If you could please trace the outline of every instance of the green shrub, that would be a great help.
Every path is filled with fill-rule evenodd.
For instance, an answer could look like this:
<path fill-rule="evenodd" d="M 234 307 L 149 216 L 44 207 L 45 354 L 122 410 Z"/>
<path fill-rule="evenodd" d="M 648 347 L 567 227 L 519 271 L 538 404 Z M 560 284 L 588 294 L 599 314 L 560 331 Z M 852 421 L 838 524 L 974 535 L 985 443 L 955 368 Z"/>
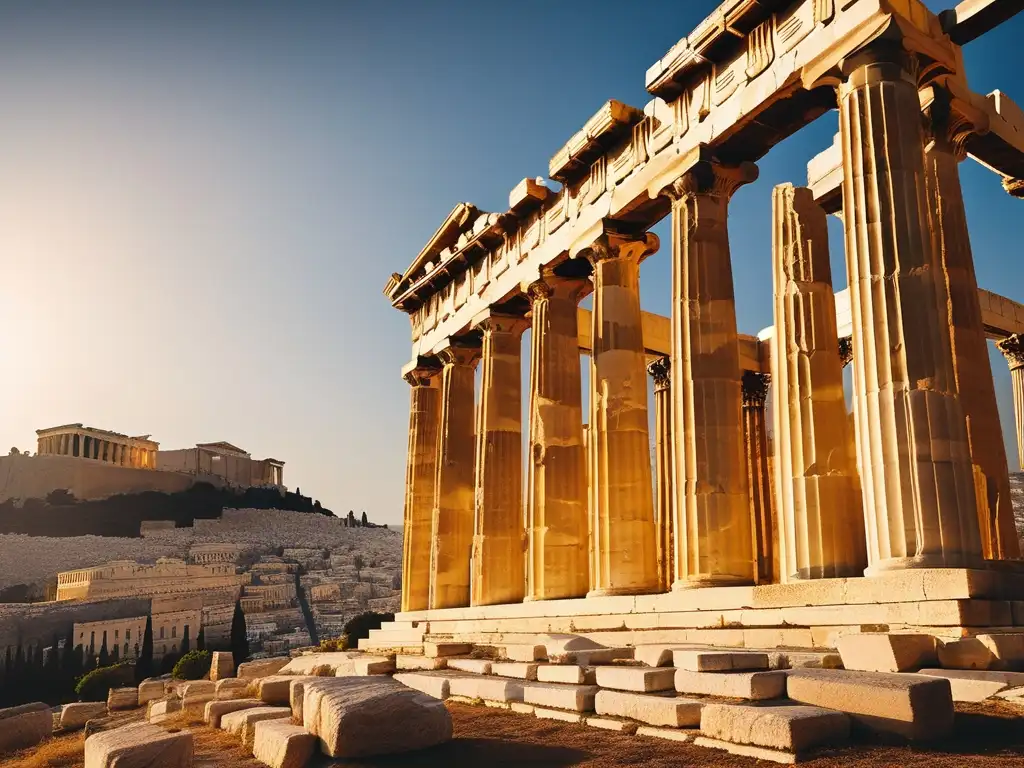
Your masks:
<path fill-rule="evenodd" d="M 319 649 L 322 652 L 335 652 L 348 650 L 349 647 L 347 635 L 344 634 L 337 638 L 325 639 L 320 642 Z"/>
<path fill-rule="evenodd" d="M 369 637 L 370 630 L 379 629 L 383 623 L 394 620 L 394 613 L 380 613 L 372 611 L 368 611 L 357 615 L 348 621 L 342 629 L 348 640 L 348 647 L 357 647 L 358 641 Z"/>
<path fill-rule="evenodd" d="M 181 656 L 173 668 L 172 677 L 179 680 L 199 680 L 208 676 L 211 666 L 212 654 L 207 651 L 192 650 Z"/>
<path fill-rule="evenodd" d="M 75 688 L 76 693 L 81 701 L 106 701 L 111 688 L 125 687 L 133 685 L 135 681 L 134 662 L 128 661 L 110 666 L 97 668 L 80 678 Z"/>

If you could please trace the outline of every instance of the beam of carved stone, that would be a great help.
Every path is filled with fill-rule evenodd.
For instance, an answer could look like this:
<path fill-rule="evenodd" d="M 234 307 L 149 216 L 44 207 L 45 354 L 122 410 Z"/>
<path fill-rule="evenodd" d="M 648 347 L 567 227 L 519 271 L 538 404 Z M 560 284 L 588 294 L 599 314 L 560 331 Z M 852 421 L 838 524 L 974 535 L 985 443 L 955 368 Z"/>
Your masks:
<path fill-rule="evenodd" d="M 955 8 L 941 12 L 940 19 L 943 29 L 956 44 L 963 45 L 973 41 L 1005 22 L 1024 9 L 1024 0 L 963 0 Z"/>
<path fill-rule="evenodd" d="M 731 168 L 702 159 L 664 191 L 672 200 L 673 288 L 672 414 L 674 418 L 676 498 L 676 588 L 746 584 L 754 580 L 747 478 L 745 470 L 739 353 L 732 271 L 727 224 L 729 199 L 738 187 L 757 178 L 757 168 L 751 162 Z"/>
<path fill-rule="evenodd" d="M 461 345 L 452 341 L 438 353 L 443 366 L 437 474 L 432 522 L 432 537 L 429 608 L 467 607 L 470 601 L 470 565 L 474 519 L 474 371 L 481 352 L 478 344 Z"/>
<path fill-rule="evenodd" d="M 750 520 L 752 538 L 755 584 L 766 584 L 778 581 L 777 528 L 774 512 L 768 457 L 768 444 L 765 411 L 766 398 L 771 379 L 771 375 L 747 370 L 742 376 L 743 396 L 743 427 L 747 477 L 750 490 Z"/>
<path fill-rule="evenodd" d="M 527 527 L 527 600 L 561 599 L 585 596 L 589 588 L 587 479 L 586 474 L 586 450 L 583 431 L 581 374 L 578 354 L 577 303 L 589 286 L 587 280 L 561 278 L 550 273 L 527 287 L 532 310 L 530 396 L 530 443 L 528 456 Z"/>
<path fill-rule="evenodd" d="M 598 596 L 654 592 L 658 586 L 656 541 L 654 525 L 648 415 L 647 375 L 642 336 L 639 290 L 639 263 L 645 254 L 657 250 L 658 240 L 652 233 L 640 240 L 604 233 L 585 253 L 594 265 L 593 353 L 591 395 L 594 417 L 590 424 L 594 455 L 592 533 L 594 552 L 594 580 L 589 595 Z"/>
<path fill-rule="evenodd" d="M 423 610 L 429 607 L 431 532 L 437 467 L 438 431 L 441 404 L 440 367 L 436 365 L 423 365 L 405 372 L 405 379 L 411 386 L 411 393 L 403 535 L 402 611 Z"/>
<path fill-rule="evenodd" d="M 481 400 L 477 410 L 474 531 L 472 557 L 471 590 L 471 606 L 521 602 L 525 593 L 524 556 L 524 534 L 522 516 L 522 380 L 521 359 L 522 335 L 530 323 L 525 318 L 489 312 L 473 325 L 483 333 L 481 365 Z"/>
<path fill-rule="evenodd" d="M 862 510 L 849 443 L 840 354 L 830 266 L 826 213 L 815 203 L 811 190 L 786 184 L 776 187 L 773 193 L 773 262 L 776 335 L 773 359 L 775 464 L 780 532 L 780 565 L 783 580 L 861 576 L 867 563 Z"/>
<path fill-rule="evenodd" d="M 1024 340 L 1021 335 L 1014 334 L 998 342 L 997 346 L 1003 354 L 1006 359 L 1010 369 L 1018 450 L 1018 458 L 1020 465 L 1024 467 Z"/>
<path fill-rule="evenodd" d="M 934 218 L 931 228 L 949 299 L 949 321 L 951 332 L 952 353 L 957 389 L 966 418 L 970 452 L 978 495 L 977 502 L 983 553 L 987 559 L 1019 558 L 1020 550 L 1011 501 L 1008 469 L 997 404 L 994 381 L 991 370 L 958 166 L 966 155 L 965 142 L 977 127 L 952 109 L 950 93 L 937 88 L 929 88 L 926 114 L 930 124 L 930 141 L 926 144 L 925 167 L 930 212 Z"/>
<path fill-rule="evenodd" d="M 655 421 L 655 456 L 656 482 L 655 521 L 659 584 L 659 592 L 670 590 L 674 578 L 673 557 L 673 474 L 673 449 L 670 380 L 670 357 L 664 356 L 649 364 L 648 371 L 654 381 Z"/>
<path fill-rule="evenodd" d="M 844 167 L 843 196 L 855 357 L 854 406 L 868 542 L 869 572 L 906 567 L 972 567 L 981 562 L 981 546 L 965 417 L 957 394 L 949 335 L 945 284 L 930 236 L 920 106 L 912 64 L 898 43 L 881 38 L 876 44 L 843 62 L 847 80 L 840 86 L 840 116 Z"/>

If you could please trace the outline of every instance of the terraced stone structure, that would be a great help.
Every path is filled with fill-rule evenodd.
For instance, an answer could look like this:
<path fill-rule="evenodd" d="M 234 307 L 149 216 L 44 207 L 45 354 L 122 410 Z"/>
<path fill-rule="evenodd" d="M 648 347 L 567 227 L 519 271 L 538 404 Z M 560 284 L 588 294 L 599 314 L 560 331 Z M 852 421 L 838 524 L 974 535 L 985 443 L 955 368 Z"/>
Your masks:
<path fill-rule="evenodd" d="M 1021 332 L 1024 308 L 977 287 L 957 167 L 968 154 L 995 171 L 1009 190 L 1024 176 L 1024 113 L 999 91 L 984 97 L 970 91 L 960 48 L 1020 9 L 1019 3 L 971 2 L 937 16 L 916 0 L 728 0 L 648 70 L 645 83 L 653 98 L 642 110 L 610 100 L 551 158 L 548 174 L 559 186 L 527 177 L 511 191 L 508 211 L 489 214 L 466 202 L 456 206 L 403 274 L 392 274 L 384 293 L 411 321 L 412 355 L 402 374 L 411 386 L 402 613 L 381 631 L 382 646 L 416 646 L 426 638 L 482 643 L 534 632 L 580 632 L 615 645 L 673 641 L 756 647 L 834 647 L 836 636 L 869 626 L 955 637 L 1024 624 L 1024 570 L 1009 562 L 1020 558 L 985 340 Z M 738 333 L 728 230 L 731 196 L 758 176 L 756 161 L 809 122 L 838 115 L 837 143 L 808 165 L 808 187 L 783 185 L 773 195 L 774 325 L 753 337 Z M 662 250 L 672 262 L 671 317 L 652 316 L 640 307 L 641 263 Z M 846 233 L 848 291 L 833 291 L 826 214 L 841 213 Z M 853 356 L 853 415 L 845 411 L 841 373 Z M 521 394 L 522 337 L 530 329 L 528 392 Z M 670 215 L 671 241 L 662 245 L 649 229 Z M 648 371 L 653 376 L 656 435 L 649 435 Z M 580 354 L 589 355 L 589 398 L 581 393 Z M 766 403 L 775 419 L 773 458 L 766 437 Z M 1003 346 L 1021 370 L 1016 336 Z M 474 372 L 483 370 L 475 408 Z M 578 306 L 593 293 L 593 312 Z"/>

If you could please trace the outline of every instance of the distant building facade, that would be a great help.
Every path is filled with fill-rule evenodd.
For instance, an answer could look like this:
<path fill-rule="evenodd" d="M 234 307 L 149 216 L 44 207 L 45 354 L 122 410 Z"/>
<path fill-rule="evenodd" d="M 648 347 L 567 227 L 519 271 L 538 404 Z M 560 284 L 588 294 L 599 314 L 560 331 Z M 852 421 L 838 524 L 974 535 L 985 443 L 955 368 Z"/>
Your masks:
<path fill-rule="evenodd" d="M 42 455 L 54 455 L 69 456 L 100 461 L 118 466 L 147 469 L 156 469 L 159 443 L 150 439 L 150 435 L 132 436 L 75 423 L 37 430 L 37 454 Z"/>
<path fill-rule="evenodd" d="M 163 604 L 155 600 L 152 608 L 153 652 L 155 659 L 170 653 L 179 653 L 184 638 L 188 636 L 191 649 L 195 649 L 202 624 L 203 609 L 201 599 L 196 598 Z M 73 625 L 74 644 L 82 646 L 88 656 L 99 655 L 104 644 L 112 657 L 116 651 L 118 657 L 122 659 L 137 657 L 141 649 L 147 621 L 146 616 L 77 623 Z"/>
<path fill-rule="evenodd" d="M 244 575 L 237 575 L 233 563 L 189 564 L 177 558 L 160 558 L 153 566 L 130 561 L 113 561 L 100 566 L 59 573 L 57 581 L 57 600 L 127 597 L 147 597 L 179 595 L 226 587 L 238 589 L 249 579 Z"/>
<path fill-rule="evenodd" d="M 199 443 L 194 448 L 162 451 L 157 452 L 157 468 L 161 470 L 200 475 L 210 475 L 222 478 L 230 485 L 242 487 L 274 486 L 283 487 L 283 461 L 271 458 L 260 460 L 252 458 L 249 452 L 227 442 Z"/>

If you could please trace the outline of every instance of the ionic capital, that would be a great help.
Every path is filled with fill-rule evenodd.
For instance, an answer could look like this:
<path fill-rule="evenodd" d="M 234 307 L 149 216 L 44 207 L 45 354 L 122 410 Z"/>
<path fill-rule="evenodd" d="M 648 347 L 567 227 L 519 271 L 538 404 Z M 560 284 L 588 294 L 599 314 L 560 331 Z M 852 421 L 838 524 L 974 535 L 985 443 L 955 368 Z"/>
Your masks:
<path fill-rule="evenodd" d="M 1016 198 L 1020 199 L 1024 199 L 1024 179 L 1016 178 L 1006 177 L 1002 179 L 1002 184 L 1007 193 Z"/>
<path fill-rule="evenodd" d="M 1014 334 L 996 343 L 997 348 L 1001 351 L 1006 359 L 1011 371 L 1024 367 L 1024 338 L 1019 334 Z"/>
<path fill-rule="evenodd" d="M 674 203 L 681 202 L 693 197 L 706 196 L 723 199 L 727 202 L 740 187 L 756 180 L 760 174 L 757 165 L 751 162 L 743 162 L 738 165 L 725 165 L 713 160 L 701 160 L 662 190 Z"/>
<path fill-rule="evenodd" d="M 419 357 L 402 368 L 402 378 L 413 387 L 429 387 L 436 386 L 442 369 L 442 364 L 436 357 Z"/>
<path fill-rule="evenodd" d="M 742 378 L 743 407 L 764 408 L 768 390 L 771 380 L 771 374 L 748 370 L 744 370 Z"/>
<path fill-rule="evenodd" d="M 579 254 L 590 261 L 594 266 L 603 261 L 618 259 L 640 261 L 645 257 L 656 252 L 660 246 L 660 239 L 653 233 L 649 232 L 637 237 L 606 232 L 598 237 L 590 246 Z"/>
<path fill-rule="evenodd" d="M 948 146 L 959 162 L 967 157 L 966 142 L 972 135 L 986 133 L 989 129 L 989 119 L 987 115 L 963 99 L 958 98 L 949 89 L 936 85 L 931 85 L 919 91 L 926 135 L 941 146 Z"/>
<path fill-rule="evenodd" d="M 663 356 L 648 364 L 647 370 L 654 380 L 655 391 L 665 391 L 670 385 L 670 374 L 671 360 L 669 356 Z"/>
<path fill-rule="evenodd" d="M 854 355 L 852 337 L 850 336 L 838 338 L 838 353 L 843 369 L 852 362 Z"/>
<path fill-rule="evenodd" d="M 480 339 L 472 337 L 448 337 L 437 349 L 437 356 L 445 367 L 452 366 L 474 366 L 480 358 L 482 351 Z"/>
<path fill-rule="evenodd" d="M 497 312 L 492 309 L 487 309 L 476 316 L 471 323 L 471 329 L 481 331 L 485 334 L 502 333 L 520 336 L 530 325 L 529 319 L 521 315 Z"/>

